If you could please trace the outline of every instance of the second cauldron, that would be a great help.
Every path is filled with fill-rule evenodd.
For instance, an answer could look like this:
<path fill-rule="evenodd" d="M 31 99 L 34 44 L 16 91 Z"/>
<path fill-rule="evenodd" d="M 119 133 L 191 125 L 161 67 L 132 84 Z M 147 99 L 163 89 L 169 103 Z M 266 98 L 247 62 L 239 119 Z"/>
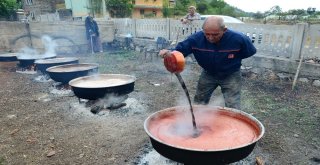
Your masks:
<path fill-rule="evenodd" d="M 70 81 L 69 84 L 71 87 L 76 96 L 83 99 L 94 100 L 102 98 L 109 94 L 111 95 L 118 96 L 125 95 L 131 93 L 134 89 L 134 83 L 136 79 L 134 76 L 121 74 L 99 74 L 95 75 L 87 76 L 77 78 Z"/>
<path fill-rule="evenodd" d="M 46 74 L 46 70 L 47 68 L 59 65 L 72 64 L 77 64 L 79 63 L 79 59 L 75 57 L 61 57 L 57 58 L 45 59 L 35 60 L 34 64 L 35 62 L 36 66 L 36 69 L 41 72 L 41 73 Z"/>
<path fill-rule="evenodd" d="M 96 74 L 98 73 L 98 64 L 92 63 L 80 63 L 78 64 L 69 64 L 54 66 L 46 69 L 46 71 L 50 77 L 52 79 L 55 81 L 60 82 L 63 84 L 68 84 L 70 80 L 80 77 Z"/>

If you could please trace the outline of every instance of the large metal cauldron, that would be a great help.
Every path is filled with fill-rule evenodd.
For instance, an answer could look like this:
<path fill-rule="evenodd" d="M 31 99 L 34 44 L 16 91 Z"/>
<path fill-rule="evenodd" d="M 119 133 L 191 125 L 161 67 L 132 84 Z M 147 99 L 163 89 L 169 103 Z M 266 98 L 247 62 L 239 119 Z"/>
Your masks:
<path fill-rule="evenodd" d="M 87 76 L 77 78 L 70 81 L 69 84 L 71 87 L 76 96 L 83 99 L 94 100 L 98 99 L 103 98 L 107 95 L 110 94 L 117 96 L 124 95 L 131 93 L 134 89 L 134 83 L 136 79 L 135 77 L 130 75 L 116 74 L 99 74 L 95 75 Z"/>
<path fill-rule="evenodd" d="M 92 63 L 82 63 L 78 64 L 69 64 L 54 66 L 46 69 L 46 71 L 50 77 L 52 79 L 55 81 L 60 82 L 63 84 L 68 84 L 70 80 L 80 77 L 86 76 L 99 73 L 98 72 L 98 64 Z"/>
<path fill-rule="evenodd" d="M 212 107 L 208 107 L 197 105 L 194 106 L 195 117 L 198 122 L 197 124 L 201 132 L 201 128 L 210 128 L 210 126 L 202 125 L 201 117 L 208 118 L 213 123 L 217 122 L 215 129 L 206 132 L 206 129 L 204 129 L 200 136 L 195 138 L 191 136 L 174 143 L 169 139 L 175 139 L 176 136 L 169 135 L 170 131 L 166 132 L 165 128 L 159 125 L 163 124 L 171 128 L 177 127 L 163 121 L 169 121 L 178 122 L 181 116 L 186 116 L 185 112 L 181 114 L 181 108 L 188 112 L 189 111 L 187 107 L 172 107 L 157 112 L 149 116 L 144 123 L 144 129 L 149 136 L 153 147 L 158 153 L 169 159 L 185 164 L 198 165 L 227 164 L 239 161 L 243 159 L 249 155 L 255 147 L 256 143 L 264 135 L 264 126 L 254 117 L 242 111 L 230 108 Z M 250 136 L 242 136 L 249 139 L 250 142 L 239 145 L 223 147 L 224 145 L 212 149 L 206 148 L 211 143 L 224 144 L 229 138 L 219 138 L 200 142 L 208 145 L 204 145 L 197 147 L 186 147 L 182 146 L 190 141 L 196 143 L 189 143 L 197 146 L 197 138 L 201 138 L 201 136 L 205 136 L 215 134 L 222 137 L 228 135 L 232 139 L 238 139 L 238 137 L 231 137 L 237 135 L 232 132 L 238 132 L 242 133 L 243 132 L 234 128 L 242 124 L 248 126 L 254 134 L 254 138 Z M 222 117 L 227 117 L 237 122 L 228 122 L 223 125 L 219 125 L 218 119 L 222 120 Z M 212 112 L 213 116 L 212 120 L 209 115 L 203 112 Z M 155 133 L 156 129 L 160 133 Z M 191 124 L 191 115 L 190 117 L 190 126 Z M 173 134 L 177 133 L 173 130 Z M 164 138 L 168 135 L 168 139 Z M 230 141 L 231 143 L 235 141 L 238 140 Z M 226 132 L 230 132 L 227 135 Z"/>
<path fill-rule="evenodd" d="M 34 63 L 36 60 L 43 59 L 49 59 L 54 58 L 57 56 L 55 55 L 46 56 L 44 55 L 38 55 L 36 56 L 26 55 L 21 54 L 17 56 L 17 60 L 19 61 L 19 67 L 28 67 L 32 65 L 34 65 Z"/>
<path fill-rule="evenodd" d="M 79 59 L 75 57 L 59 57 L 61 58 L 44 59 L 37 60 L 34 62 L 36 65 L 36 69 L 45 74 L 46 74 L 46 70 L 47 68 L 59 65 L 72 64 L 77 64 L 79 63 Z"/>
<path fill-rule="evenodd" d="M 0 62 L 10 62 L 17 61 L 17 54 L 19 53 L 6 53 L 4 54 L 0 54 Z"/>

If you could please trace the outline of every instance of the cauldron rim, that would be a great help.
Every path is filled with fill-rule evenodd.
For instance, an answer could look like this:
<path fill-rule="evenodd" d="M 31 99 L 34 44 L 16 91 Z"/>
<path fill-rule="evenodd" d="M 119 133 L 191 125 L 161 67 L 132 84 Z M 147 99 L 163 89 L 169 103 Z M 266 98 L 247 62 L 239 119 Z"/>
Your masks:
<path fill-rule="evenodd" d="M 22 55 L 22 57 L 18 56 L 16 56 L 19 61 L 26 60 L 31 60 L 46 59 L 54 58 L 58 55 L 46 56 L 41 55 L 34 57 L 29 57 L 29 55 L 23 56 L 23 53 L 17 53 Z"/>
<path fill-rule="evenodd" d="M 131 75 L 123 74 L 98 74 L 96 75 L 92 75 L 84 76 L 73 79 L 70 82 L 69 80 L 69 85 L 72 87 L 80 88 L 85 89 L 99 89 L 115 87 L 122 86 L 132 83 L 134 83 L 136 81 L 136 77 Z M 126 83 L 113 85 L 108 86 L 92 87 L 85 87 L 74 85 L 75 82 L 80 81 L 84 79 L 88 79 L 92 77 L 96 77 L 96 76 L 100 77 L 109 76 L 120 76 L 124 77 L 129 78 L 127 82 Z"/>
<path fill-rule="evenodd" d="M 12 62 L 17 61 L 17 54 L 19 53 L 2 53 L 4 54 L 0 54 L 0 62 Z"/>
<path fill-rule="evenodd" d="M 4 54 L 0 54 L 0 57 L 17 57 L 18 54 L 22 54 L 20 53 L 2 53 Z"/>
<path fill-rule="evenodd" d="M 84 71 L 96 68 L 100 65 L 96 63 L 79 63 L 77 64 L 68 64 L 53 66 L 46 69 L 47 72 L 56 73 L 70 73 L 75 72 Z M 82 69 L 75 71 L 54 71 L 55 68 L 61 68 L 69 66 L 73 66 L 72 65 L 76 66 L 85 65 L 89 66 L 89 68 Z"/>
<path fill-rule="evenodd" d="M 212 150 L 208 149 L 204 150 L 192 148 L 177 146 L 170 144 L 166 143 L 158 138 L 157 138 L 151 134 L 148 128 L 148 126 L 150 119 L 159 113 L 163 113 L 167 111 L 175 111 L 175 109 L 186 107 L 187 106 L 178 106 L 166 108 L 159 111 L 155 112 L 148 116 L 148 117 L 144 122 L 144 128 L 149 137 L 161 144 L 178 149 L 191 151 L 207 153 L 232 151 L 233 150 L 241 149 L 248 146 L 253 145 L 262 138 L 265 132 L 265 129 L 262 123 L 253 116 L 243 111 L 232 108 L 223 107 L 217 106 L 194 105 L 192 106 L 195 107 L 199 107 L 210 108 L 215 109 L 219 111 L 223 111 L 227 110 L 227 111 L 240 114 L 248 118 L 255 123 L 256 123 L 260 130 L 259 131 L 259 136 L 252 141 L 252 142 L 239 146 L 233 148 L 221 149 L 216 149 Z"/>
<path fill-rule="evenodd" d="M 33 63 L 38 64 L 49 64 L 62 63 L 74 61 L 80 60 L 78 58 L 74 57 L 56 57 L 58 58 L 43 59 L 39 59 L 35 60 L 35 62 Z M 57 61 L 55 60 L 60 60 L 58 59 L 67 59 L 64 61 Z"/>

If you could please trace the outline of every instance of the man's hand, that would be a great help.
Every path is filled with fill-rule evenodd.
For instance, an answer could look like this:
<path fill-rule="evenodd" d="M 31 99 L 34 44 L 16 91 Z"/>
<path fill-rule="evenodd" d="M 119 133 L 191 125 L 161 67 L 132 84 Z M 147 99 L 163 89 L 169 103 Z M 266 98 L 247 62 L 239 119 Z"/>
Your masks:
<path fill-rule="evenodd" d="M 166 49 L 163 49 L 159 51 L 159 56 L 163 58 L 171 54 L 171 51 Z"/>
<path fill-rule="evenodd" d="M 190 22 L 188 19 L 181 19 L 182 24 L 186 24 Z"/>

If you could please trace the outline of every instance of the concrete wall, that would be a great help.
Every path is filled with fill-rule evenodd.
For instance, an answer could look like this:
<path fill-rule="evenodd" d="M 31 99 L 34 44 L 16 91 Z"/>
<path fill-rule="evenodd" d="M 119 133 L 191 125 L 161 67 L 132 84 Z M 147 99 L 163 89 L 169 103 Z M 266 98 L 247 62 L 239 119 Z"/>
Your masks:
<path fill-rule="evenodd" d="M 241 32 L 250 38 L 257 49 L 257 55 L 244 61 L 244 65 L 252 66 L 258 68 L 270 69 L 274 71 L 295 74 L 298 64 L 299 59 L 320 59 L 320 25 L 309 25 L 305 24 L 287 25 L 246 24 L 228 23 L 226 24 L 228 28 Z M 156 37 L 162 37 L 166 39 L 171 43 L 176 43 L 186 38 L 190 35 L 197 31 L 200 31 L 203 23 L 203 21 L 193 21 L 192 24 L 184 25 L 178 20 L 170 19 L 134 19 L 125 18 L 121 19 L 115 19 L 115 27 L 118 31 L 116 36 L 121 37 L 125 36 L 130 33 L 133 37 L 134 44 L 146 47 L 150 47 L 151 43 L 155 44 Z M 300 76 L 311 76 L 320 77 L 319 64 L 315 62 L 314 64 L 304 62 L 301 68 Z M 141 39 L 145 39 L 150 39 L 141 45 Z M 140 37 L 140 40 L 135 39 Z"/>
<path fill-rule="evenodd" d="M 258 50 L 257 54 L 251 58 L 244 60 L 244 65 L 259 68 L 263 68 L 286 73 L 294 74 L 298 65 L 298 61 L 301 57 L 305 59 L 310 58 L 320 58 L 320 42 L 319 25 L 310 25 L 300 24 L 291 26 L 285 25 L 281 25 L 229 24 L 228 27 L 241 31 L 252 39 Z M 16 52 L 22 48 L 31 45 L 40 50 L 44 48 L 41 42 L 41 36 L 48 35 L 55 39 L 58 45 L 57 52 L 62 52 L 81 53 L 86 52 L 87 46 L 87 42 L 85 36 L 85 31 L 84 22 L 77 22 L 58 21 L 54 22 L 31 22 L 29 26 L 30 27 L 31 41 L 28 35 L 27 24 L 18 22 L 0 22 L 0 51 L 7 50 L 12 50 Z M 189 27 L 182 27 L 179 21 L 166 19 L 142 19 L 138 20 L 132 19 L 120 19 L 112 20 L 98 19 L 97 21 L 100 29 L 102 42 L 112 42 L 115 40 L 125 42 L 125 38 L 129 32 L 133 37 L 133 43 L 129 46 L 137 50 L 152 50 L 155 55 L 157 50 L 155 37 L 158 36 L 166 38 L 172 43 L 177 39 L 180 41 L 195 31 L 201 29 L 200 23 Z M 320 77 L 319 64 L 303 63 L 301 70 L 300 75 L 311 77 Z M 26 36 L 20 39 L 18 38 L 22 36 Z M 114 33 L 117 29 L 117 34 Z"/>
<path fill-rule="evenodd" d="M 26 24 L 25 23 L 17 22 L 10 22 L 0 21 L 0 51 L 8 50 L 12 49 L 10 47 L 10 41 L 11 41 L 15 38 L 22 35 L 27 34 Z M 18 47 L 22 47 L 25 45 L 29 45 L 29 41 L 25 41 L 21 43 L 25 43 L 22 45 L 15 45 Z"/>
<path fill-rule="evenodd" d="M 22 48 L 28 46 L 30 47 L 31 45 L 35 48 L 40 50 L 44 48 L 41 39 L 42 36 L 47 35 L 51 37 L 56 41 L 57 45 L 56 52 L 65 52 L 63 51 L 72 52 L 79 52 L 84 51 L 87 47 L 87 42 L 85 34 L 85 29 L 84 22 L 78 22 L 76 21 L 72 22 L 58 21 L 53 22 L 32 22 L 29 24 L 31 37 L 31 41 L 28 35 L 27 24 L 19 22 L 0 22 L 0 50 L 4 51 L 9 50 L 16 52 Z M 101 36 L 100 37 L 102 42 L 112 42 L 114 39 L 114 26 L 113 21 L 103 20 L 97 20 L 100 31 Z"/>
<path fill-rule="evenodd" d="M 285 77 L 293 81 L 294 74 L 295 75 L 300 61 L 287 58 L 272 56 L 262 53 L 258 51 L 257 54 L 249 58 L 243 60 L 243 66 L 248 71 L 253 72 L 259 75 L 263 75 L 270 71 L 274 72 L 275 74 L 279 73 L 288 75 Z M 121 42 L 120 46 L 135 50 L 141 52 L 140 56 L 144 56 L 144 60 L 149 61 L 158 56 L 158 53 L 161 48 L 157 47 L 156 40 L 152 39 L 132 38 L 132 43 L 128 44 L 126 42 L 126 35 L 117 35 L 116 38 L 117 41 Z M 311 63 L 303 62 L 299 73 L 299 77 L 303 77 L 308 78 L 313 81 L 319 81 L 320 77 L 320 64 L 316 63 Z M 168 45 L 168 47 L 174 47 L 174 45 Z"/>
<path fill-rule="evenodd" d="M 305 24 L 287 25 L 277 25 L 255 24 L 226 23 L 228 28 L 241 32 L 251 38 L 254 44 L 260 53 L 270 56 L 293 59 L 292 60 L 299 59 L 302 54 L 305 58 L 320 57 L 319 48 L 320 50 L 320 25 L 309 25 Z M 193 21 L 192 24 L 181 24 L 180 20 L 170 19 L 135 19 L 123 18 L 121 19 L 114 19 L 115 23 L 115 27 L 117 30 L 118 34 L 126 34 L 130 33 L 133 37 L 140 38 L 152 38 L 163 37 L 170 41 L 176 40 L 180 41 L 186 38 L 193 33 L 202 29 L 203 20 Z"/>

